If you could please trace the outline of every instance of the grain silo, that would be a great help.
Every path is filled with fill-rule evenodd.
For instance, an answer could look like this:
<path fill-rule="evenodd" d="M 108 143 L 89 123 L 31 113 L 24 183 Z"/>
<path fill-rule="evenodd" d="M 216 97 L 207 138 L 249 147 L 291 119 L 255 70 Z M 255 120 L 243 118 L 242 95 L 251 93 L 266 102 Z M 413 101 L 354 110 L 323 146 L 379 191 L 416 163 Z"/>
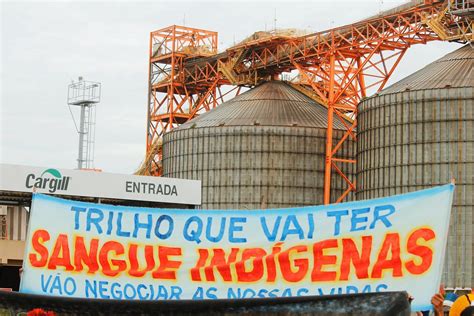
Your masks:
<path fill-rule="evenodd" d="M 456 187 L 451 218 L 446 259 L 443 273 L 444 285 L 449 286 L 471 287 L 474 283 L 473 274 L 473 250 L 474 174 L 474 75 L 472 70 L 474 62 L 474 49 L 466 45 L 429 65 L 372 97 L 363 100 L 359 106 L 357 158 L 357 199 L 367 199 L 403 193 L 448 183 L 453 177 L 456 182 Z"/>
<path fill-rule="evenodd" d="M 222 104 L 216 108 L 194 119 L 164 135 L 163 146 L 163 176 L 170 177 L 202 180 L 202 207 L 208 209 L 241 209 L 274 208 L 323 204 L 323 192 L 327 118 L 327 109 L 289 85 L 278 81 L 271 81 L 262 84 Z M 341 195 L 346 188 L 344 180 L 339 175 L 334 175 L 331 195 L 336 198 Z M 340 157 L 353 159 L 355 149 L 352 143 L 346 142 L 340 153 Z M 344 126 L 340 121 L 334 120 L 334 141 L 339 140 L 344 134 Z M 347 174 L 355 173 L 347 163 L 343 170 Z"/>

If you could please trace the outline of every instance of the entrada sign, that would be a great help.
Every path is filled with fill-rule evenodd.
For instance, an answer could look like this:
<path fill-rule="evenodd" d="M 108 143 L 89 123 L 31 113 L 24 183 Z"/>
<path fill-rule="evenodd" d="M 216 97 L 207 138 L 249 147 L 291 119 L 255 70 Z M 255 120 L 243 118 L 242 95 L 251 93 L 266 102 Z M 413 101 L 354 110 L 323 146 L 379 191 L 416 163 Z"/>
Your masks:
<path fill-rule="evenodd" d="M 133 193 L 144 193 L 151 194 L 178 195 L 177 189 L 175 185 L 171 186 L 166 184 L 164 185 L 159 184 L 157 185 L 153 183 L 142 182 L 126 181 L 126 191 Z"/>
<path fill-rule="evenodd" d="M 35 167 L 6 164 L 0 164 L 0 191 L 27 192 L 32 192 L 63 195 L 130 200 L 148 201 L 178 204 L 201 205 L 201 181 L 158 177 L 115 174 L 91 171 Z"/>

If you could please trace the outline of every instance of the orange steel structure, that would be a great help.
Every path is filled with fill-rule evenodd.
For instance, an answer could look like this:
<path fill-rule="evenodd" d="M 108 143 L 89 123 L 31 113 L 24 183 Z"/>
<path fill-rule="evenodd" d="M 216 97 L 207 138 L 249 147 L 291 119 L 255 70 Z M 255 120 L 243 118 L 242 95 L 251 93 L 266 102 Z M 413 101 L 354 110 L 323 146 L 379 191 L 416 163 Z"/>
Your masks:
<path fill-rule="evenodd" d="M 194 117 L 204 111 L 208 111 L 223 102 L 225 96 L 231 94 L 233 90 L 240 91 L 239 87 L 235 87 L 224 93 L 220 89 L 225 82 L 219 80 L 216 72 L 191 74 L 185 71 L 186 67 L 192 60 L 215 55 L 217 51 L 217 32 L 213 32 L 199 29 L 174 25 L 160 30 L 155 31 L 150 34 L 149 86 L 147 124 L 147 155 L 145 173 L 153 175 L 161 175 L 161 147 L 159 143 L 164 133 Z M 206 82 L 200 83 L 190 83 L 189 76 L 199 76 L 207 78 Z"/>
<path fill-rule="evenodd" d="M 173 26 L 150 33 L 150 66 L 148 112 L 147 157 L 144 164 L 145 174 L 161 175 L 161 152 L 160 141 L 163 133 L 222 103 L 227 95 L 238 93 L 241 86 L 251 87 L 263 81 L 277 78 L 283 73 L 298 71 L 298 89 L 328 107 L 328 119 L 325 176 L 324 203 L 340 202 L 356 187 L 356 183 L 341 171 L 340 165 L 344 163 L 354 164 L 356 160 L 342 159 L 337 156 L 343 142 L 350 138 L 356 140 L 357 108 L 359 101 L 371 92 L 383 89 L 391 75 L 410 46 L 436 40 L 467 42 L 473 40 L 471 16 L 454 15 L 449 10 L 448 0 L 439 2 L 418 0 L 357 23 L 303 36 L 287 36 L 275 32 L 265 37 L 247 40 L 222 52 L 217 54 L 217 33 L 203 30 L 178 26 Z M 330 197 L 331 178 L 336 175 L 341 176 L 347 184 L 347 189 L 340 197 Z M 333 121 L 338 119 L 346 126 L 346 133 L 337 143 L 333 143 Z M 225 85 L 233 86 L 224 93 L 221 89 Z M 353 119 L 348 124 L 347 116 Z"/>

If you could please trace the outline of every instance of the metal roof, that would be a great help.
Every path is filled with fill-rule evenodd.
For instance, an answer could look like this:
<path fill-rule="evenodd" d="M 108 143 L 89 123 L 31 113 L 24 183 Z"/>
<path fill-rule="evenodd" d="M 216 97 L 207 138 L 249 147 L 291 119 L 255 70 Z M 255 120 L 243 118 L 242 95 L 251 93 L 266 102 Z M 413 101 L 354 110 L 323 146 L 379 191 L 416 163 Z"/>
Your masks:
<path fill-rule="evenodd" d="M 418 90 L 457 87 L 474 87 L 474 81 L 473 66 L 474 64 L 474 49 L 468 44 L 450 53 L 428 65 L 418 71 L 385 89 L 378 94 L 381 95 L 411 90 Z"/>
<path fill-rule="evenodd" d="M 279 81 L 268 81 L 228 101 L 223 103 L 216 108 L 195 118 L 180 126 L 177 130 L 189 128 L 230 126 L 252 126 L 256 125 L 265 126 L 287 126 L 321 128 L 327 128 L 328 116 L 327 108 L 283 82 Z M 333 127 L 336 129 L 345 129 L 344 125 L 335 117 Z"/>

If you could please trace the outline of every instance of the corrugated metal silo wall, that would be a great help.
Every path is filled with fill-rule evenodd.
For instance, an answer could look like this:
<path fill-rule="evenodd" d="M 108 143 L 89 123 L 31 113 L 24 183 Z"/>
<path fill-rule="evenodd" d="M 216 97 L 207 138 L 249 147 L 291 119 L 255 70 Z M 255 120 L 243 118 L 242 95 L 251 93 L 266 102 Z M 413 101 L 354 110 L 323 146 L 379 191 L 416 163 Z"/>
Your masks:
<path fill-rule="evenodd" d="M 443 277 L 445 286 L 465 286 L 470 287 L 474 284 L 473 273 L 473 253 L 474 243 L 473 232 L 474 192 L 474 107 L 473 103 L 474 87 L 460 88 L 430 89 L 425 90 L 400 92 L 372 97 L 363 101 L 359 106 L 357 158 L 357 200 L 393 195 L 449 183 L 453 177 L 456 182 L 455 197 L 453 203 Z"/>
<path fill-rule="evenodd" d="M 202 180 L 202 209 L 243 209 L 276 208 L 322 204 L 323 198 L 324 170 L 326 135 L 326 129 L 276 126 L 226 126 L 220 127 L 178 129 L 165 134 L 163 144 L 163 176 L 170 177 Z M 334 174 L 332 196 L 336 198 L 346 189 L 345 181 L 339 176 Z M 355 152 L 355 145 L 347 141 L 341 151 L 341 157 L 353 159 Z M 355 166 L 346 163 L 341 169 L 350 174 L 354 174 Z M 342 137 L 343 132 L 338 130 L 335 134 L 335 141 Z"/>

